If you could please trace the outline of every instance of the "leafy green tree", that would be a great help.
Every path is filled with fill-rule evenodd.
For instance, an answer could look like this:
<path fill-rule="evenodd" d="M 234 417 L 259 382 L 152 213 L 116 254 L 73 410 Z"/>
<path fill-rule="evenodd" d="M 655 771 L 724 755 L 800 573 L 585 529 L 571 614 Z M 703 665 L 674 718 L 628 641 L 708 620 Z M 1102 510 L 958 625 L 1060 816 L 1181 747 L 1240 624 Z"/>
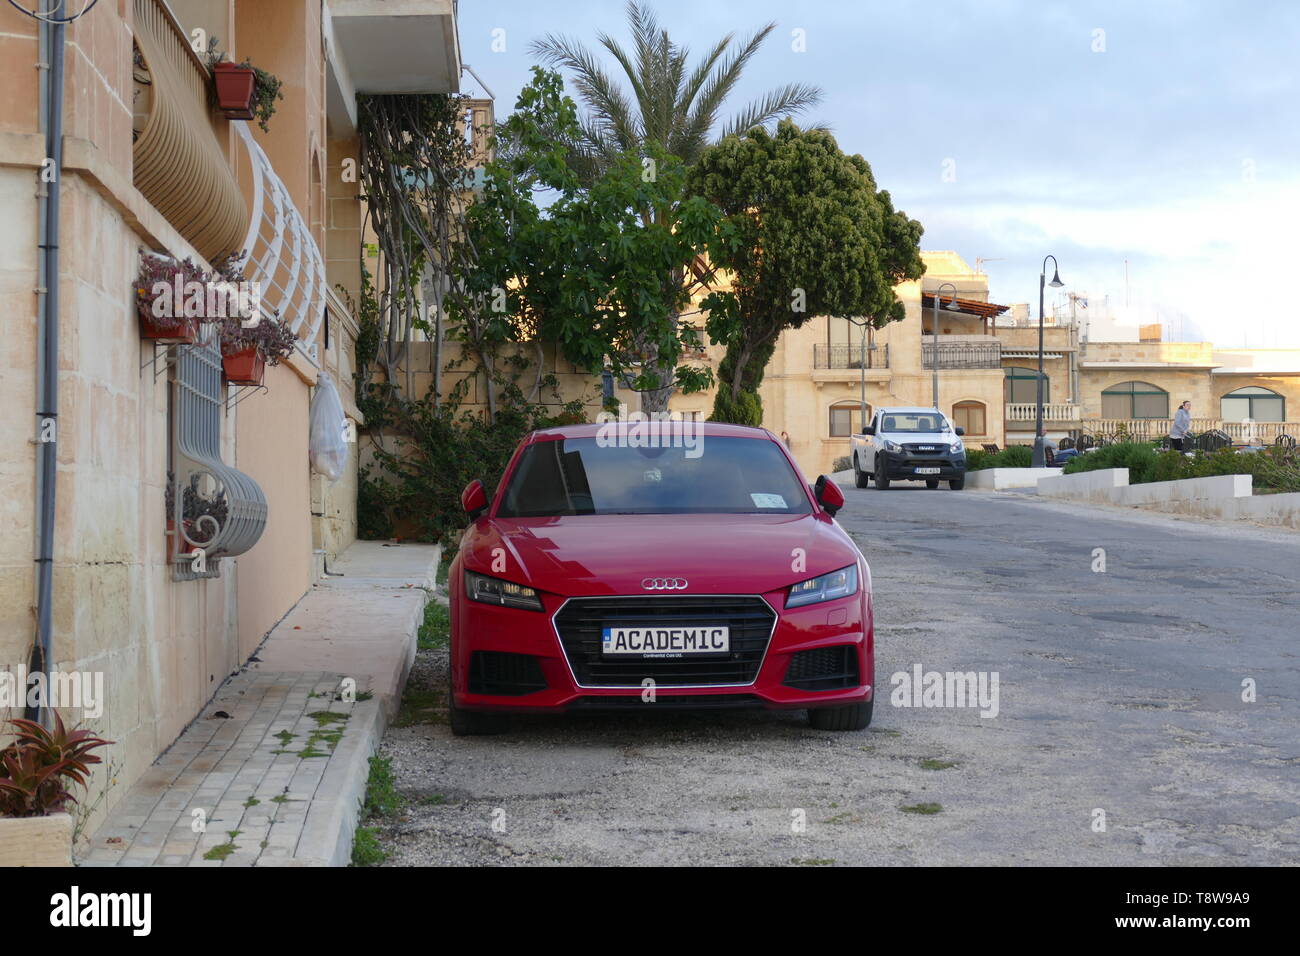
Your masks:
<path fill-rule="evenodd" d="M 630 375 L 636 389 L 651 390 L 662 385 L 655 368 L 664 363 L 670 370 L 670 384 L 685 391 L 699 390 L 712 382 L 709 370 L 677 365 L 684 347 L 697 342 L 678 319 L 694 287 L 675 277 L 702 259 L 719 236 L 721 211 L 702 197 L 684 197 L 686 172 L 681 163 L 652 144 L 645 156 L 630 153 L 614 156 L 596 180 L 586 185 L 567 161 L 563 135 L 577 135 L 576 106 L 565 96 L 559 75 L 536 69 L 533 81 L 525 88 L 503 130 L 515 149 L 488 168 L 483 194 L 468 213 L 467 241 L 473 244 L 479 268 L 465 279 L 478 310 L 475 327 L 500 340 L 555 342 L 568 360 L 595 375 L 608 366 L 615 375 Z M 552 203 L 543 210 L 536 201 L 539 190 L 551 192 Z"/>
<path fill-rule="evenodd" d="M 647 5 L 630 0 L 625 8 L 631 37 L 630 49 L 604 32 L 597 35 L 597 44 L 618 64 L 615 73 L 606 69 L 596 52 L 573 39 L 555 33 L 533 43 L 531 51 L 549 65 L 567 68 L 586 111 L 572 132 L 550 127 L 547 132 L 564 144 L 566 159 L 583 184 L 591 185 L 633 153 L 658 163 L 658 157 L 673 156 L 689 168 L 706 148 L 720 124 L 722 135 L 745 131 L 806 110 L 821 100 L 820 89 L 795 82 L 776 88 L 723 122 L 724 105 L 752 59 L 776 26 L 769 22 L 742 41 L 730 32 L 720 39 L 693 65 L 689 49 L 673 40 Z M 650 412 L 666 410 L 676 377 L 676 352 L 659 350 L 656 334 L 647 334 L 640 350 L 645 361 L 637 387 L 642 390 L 642 408 Z M 677 261 L 663 268 L 664 299 L 688 303 L 693 285 L 708 277 L 708 270 Z M 681 215 L 674 202 L 642 203 L 639 212 L 660 227 L 670 227 Z M 620 71 L 627 88 L 615 77 Z"/>
<path fill-rule="evenodd" d="M 759 127 L 706 149 L 690 173 L 687 191 L 709 199 L 723 210 L 729 241 L 711 247 L 712 264 L 732 273 L 732 289 L 710 293 L 702 305 L 710 311 L 706 328 L 711 339 L 728 347 L 719 369 L 713 420 L 761 425 L 763 408 L 757 392 L 781 331 L 803 325 L 813 316 L 865 317 L 877 328 L 903 317 L 905 309 L 893 290 L 900 281 L 918 279 L 925 270 L 918 251 L 922 225 L 894 208 L 888 191 L 878 190 L 868 163 L 859 155 L 844 155 L 831 135 L 823 130 L 801 130 L 790 120 L 782 120 L 774 135 Z"/>

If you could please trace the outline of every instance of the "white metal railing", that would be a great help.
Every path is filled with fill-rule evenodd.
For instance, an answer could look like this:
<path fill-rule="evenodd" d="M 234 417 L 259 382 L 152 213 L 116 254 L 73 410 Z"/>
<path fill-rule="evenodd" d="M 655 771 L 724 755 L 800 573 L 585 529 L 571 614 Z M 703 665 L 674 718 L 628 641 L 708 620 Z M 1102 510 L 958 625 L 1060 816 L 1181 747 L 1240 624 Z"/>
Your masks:
<path fill-rule="evenodd" d="M 1043 403 L 1043 416 L 1045 421 L 1061 422 L 1062 421 L 1075 422 L 1081 420 L 1081 406 L 1074 403 Z M 1036 420 L 1036 403 L 1007 403 L 1005 407 L 1005 421 L 1020 422 L 1032 422 Z"/>
<path fill-rule="evenodd" d="M 317 359 L 316 339 L 323 318 L 327 285 L 321 252 L 283 182 L 245 123 L 234 123 L 246 148 L 252 172 L 252 201 L 249 228 L 242 248 L 245 254 L 244 271 L 247 279 L 261 283 L 263 312 L 274 315 L 288 324 L 298 337 L 300 350 L 315 363 Z"/>
<path fill-rule="evenodd" d="M 1212 431 L 1222 431 L 1238 442 L 1274 443 L 1280 434 L 1300 439 L 1300 422 L 1229 421 L 1209 418 L 1192 418 L 1190 426 L 1191 435 L 1199 435 Z M 1172 418 L 1155 419 L 1101 419 L 1082 421 L 1082 428 L 1097 435 L 1111 435 L 1126 434 L 1140 440 L 1159 439 L 1168 436 Z"/>

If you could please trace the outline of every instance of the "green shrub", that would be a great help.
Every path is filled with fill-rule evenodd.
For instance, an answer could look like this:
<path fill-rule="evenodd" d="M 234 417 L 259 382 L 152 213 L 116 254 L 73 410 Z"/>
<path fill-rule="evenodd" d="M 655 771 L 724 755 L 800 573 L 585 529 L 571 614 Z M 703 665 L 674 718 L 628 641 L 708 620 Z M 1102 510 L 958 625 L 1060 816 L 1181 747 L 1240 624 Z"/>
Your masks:
<path fill-rule="evenodd" d="M 832 471 L 837 472 L 849 470 L 853 468 L 851 456 L 842 456 L 835 459 L 832 466 Z"/>
<path fill-rule="evenodd" d="M 1030 467 L 1032 463 L 1032 449 L 1028 446 L 1011 446 L 996 453 L 992 453 L 979 449 L 966 449 L 966 468 L 967 472 L 993 468 L 1017 468 Z"/>
<path fill-rule="evenodd" d="M 1155 447 L 1147 442 L 1128 442 L 1105 446 L 1074 457 L 1064 465 L 1063 473 L 1070 474 L 1095 470 L 1118 468 L 1128 468 L 1130 485 L 1149 481 L 1158 457 Z"/>
<path fill-rule="evenodd" d="M 1188 455 L 1174 451 L 1160 451 L 1145 443 L 1125 443 L 1103 447 L 1079 456 L 1068 462 L 1064 469 L 1066 474 L 1100 469 L 1128 467 L 1130 484 L 1238 474 L 1251 474 L 1255 488 L 1283 491 L 1300 491 L 1300 455 L 1295 450 L 1272 447 L 1250 453 L 1239 453 L 1230 447 Z"/>

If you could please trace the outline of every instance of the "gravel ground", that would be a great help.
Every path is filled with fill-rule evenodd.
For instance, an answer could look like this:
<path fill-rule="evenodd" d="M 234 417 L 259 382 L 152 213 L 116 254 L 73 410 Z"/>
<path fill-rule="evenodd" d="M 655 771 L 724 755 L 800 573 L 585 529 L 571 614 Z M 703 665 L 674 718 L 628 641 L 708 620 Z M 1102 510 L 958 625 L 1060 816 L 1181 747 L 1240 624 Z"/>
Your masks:
<path fill-rule="evenodd" d="M 383 746 L 408 805 L 402 815 L 378 826 L 391 865 L 604 864 L 946 864 L 1187 865 L 1300 863 L 1300 587 L 1300 535 L 1254 527 L 1050 502 L 1029 495 L 936 491 L 905 485 L 887 492 L 850 489 L 839 521 L 859 540 L 874 574 L 880 698 L 869 730 L 839 734 L 811 730 L 800 712 L 646 713 L 519 719 L 499 737 L 453 738 L 445 722 L 446 651 L 421 651 L 407 689 L 414 722 L 390 729 Z M 984 719 L 975 708 L 890 706 L 891 674 L 922 670 L 998 672 L 998 716 Z M 1257 682 L 1257 701 L 1241 701 L 1244 679 Z M 1095 548 L 1105 548 L 1106 571 L 1096 572 Z"/>

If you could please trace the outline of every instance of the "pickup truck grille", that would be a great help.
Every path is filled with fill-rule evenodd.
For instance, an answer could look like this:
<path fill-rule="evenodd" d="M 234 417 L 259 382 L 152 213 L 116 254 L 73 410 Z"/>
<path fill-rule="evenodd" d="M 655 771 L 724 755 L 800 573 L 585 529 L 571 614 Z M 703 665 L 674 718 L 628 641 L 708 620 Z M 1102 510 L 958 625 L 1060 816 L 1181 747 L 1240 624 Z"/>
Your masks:
<path fill-rule="evenodd" d="M 950 450 L 948 445 L 944 443 L 906 443 L 901 446 L 908 455 L 921 457 L 947 454 Z"/>

